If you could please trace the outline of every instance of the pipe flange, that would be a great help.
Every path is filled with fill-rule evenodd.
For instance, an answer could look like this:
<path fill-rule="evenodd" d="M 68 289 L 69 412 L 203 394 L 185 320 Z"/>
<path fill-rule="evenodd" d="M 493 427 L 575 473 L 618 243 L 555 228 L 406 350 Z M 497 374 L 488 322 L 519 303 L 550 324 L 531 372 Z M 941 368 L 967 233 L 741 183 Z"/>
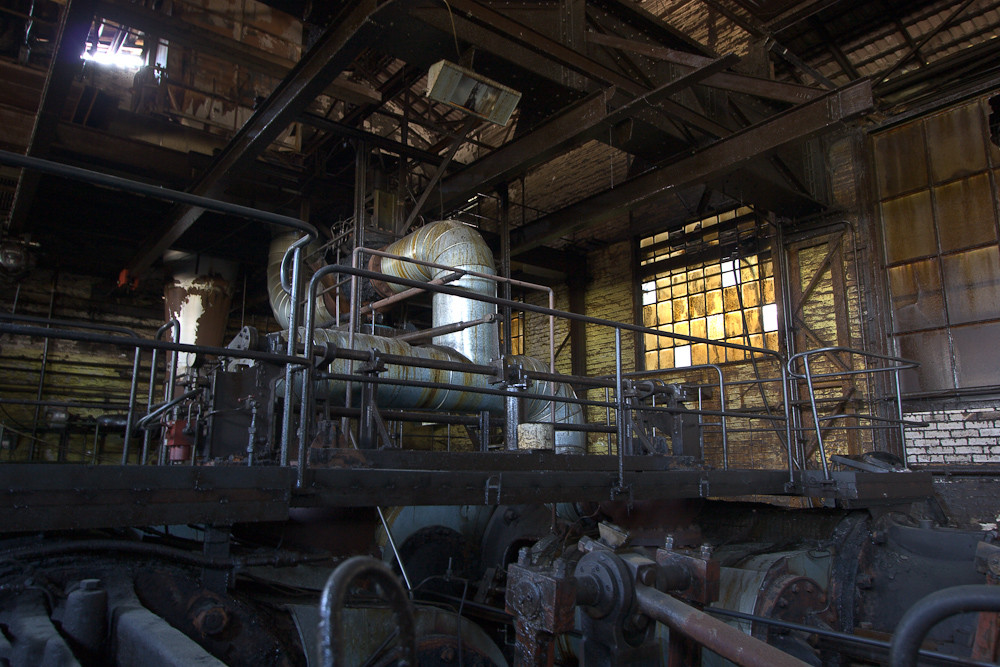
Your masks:
<path fill-rule="evenodd" d="M 595 550 L 583 556 L 575 568 L 575 577 L 579 580 L 589 580 L 593 585 L 586 585 L 594 594 L 591 604 L 582 605 L 584 610 L 593 619 L 603 619 L 613 622 L 623 620 L 633 612 L 635 605 L 634 585 L 628 568 L 619 558 L 609 551 Z"/>

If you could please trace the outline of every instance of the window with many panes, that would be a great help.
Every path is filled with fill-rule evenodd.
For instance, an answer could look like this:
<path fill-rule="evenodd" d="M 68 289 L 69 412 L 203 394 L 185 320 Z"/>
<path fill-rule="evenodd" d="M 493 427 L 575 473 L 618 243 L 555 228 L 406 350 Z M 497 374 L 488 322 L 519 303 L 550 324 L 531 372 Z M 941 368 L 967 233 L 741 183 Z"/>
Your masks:
<path fill-rule="evenodd" d="M 778 319 L 772 261 L 763 226 L 751 209 L 744 208 L 692 222 L 681 229 L 642 238 L 640 242 L 640 263 L 642 310 L 642 325 L 665 332 L 778 350 Z M 746 360 L 747 353 L 741 350 L 647 334 L 644 338 L 645 366 L 648 370 L 676 368 L 709 363 L 715 364 Z"/>

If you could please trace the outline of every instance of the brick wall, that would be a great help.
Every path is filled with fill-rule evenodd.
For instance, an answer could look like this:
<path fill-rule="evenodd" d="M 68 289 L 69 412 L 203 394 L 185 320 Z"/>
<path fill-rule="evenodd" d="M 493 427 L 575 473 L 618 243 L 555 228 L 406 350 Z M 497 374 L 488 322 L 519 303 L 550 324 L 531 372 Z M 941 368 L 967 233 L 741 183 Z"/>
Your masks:
<path fill-rule="evenodd" d="M 927 422 L 927 427 L 910 427 L 906 429 L 908 464 L 953 464 L 1000 463 L 1000 401 L 976 401 L 960 404 L 940 404 L 924 410 L 910 412 L 906 414 L 907 419 Z"/>
<path fill-rule="evenodd" d="M 619 322 L 633 323 L 633 282 L 632 271 L 633 259 L 630 241 L 620 241 L 587 254 L 587 271 L 590 278 L 585 287 L 584 303 L 586 315 Z M 587 324 L 585 328 L 587 344 L 586 375 L 591 376 L 615 373 L 616 364 L 614 328 Z M 543 360 L 548 360 L 548 317 L 527 312 L 525 327 L 525 353 Z M 556 371 L 563 373 L 571 373 L 570 344 L 566 340 L 569 328 L 569 321 L 557 319 L 554 338 L 556 347 L 561 349 L 556 358 Z M 622 332 L 622 368 L 627 372 L 635 370 L 635 352 L 634 335 L 630 332 Z M 591 453 L 608 452 L 607 437 L 602 434 L 592 434 L 587 442 Z M 556 309 L 568 310 L 569 288 L 564 285 L 555 289 Z M 588 421 L 604 423 L 605 419 L 605 408 L 591 407 L 588 411 Z M 525 302 L 541 305 L 547 304 L 547 296 L 540 293 L 528 293 Z M 586 397 L 594 400 L 604 400 L 604 390 L 594 390 Z"/>

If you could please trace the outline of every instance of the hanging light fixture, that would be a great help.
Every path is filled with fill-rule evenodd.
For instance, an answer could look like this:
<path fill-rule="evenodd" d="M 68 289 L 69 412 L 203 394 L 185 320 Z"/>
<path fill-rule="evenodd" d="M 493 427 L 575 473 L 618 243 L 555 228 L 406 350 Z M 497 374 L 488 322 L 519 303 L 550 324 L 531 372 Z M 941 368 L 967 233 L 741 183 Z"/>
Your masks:
<path fill-rule="evenodd" d="M 446 60 L 441 60 L 431 66 L 428 73 L 428 81 L 427 96 L 436 101 L 462 110 L 472 115 L 499 125 L 507 124 L 521 97 L 520 92 L 481 75 L 469 69 Z"/>

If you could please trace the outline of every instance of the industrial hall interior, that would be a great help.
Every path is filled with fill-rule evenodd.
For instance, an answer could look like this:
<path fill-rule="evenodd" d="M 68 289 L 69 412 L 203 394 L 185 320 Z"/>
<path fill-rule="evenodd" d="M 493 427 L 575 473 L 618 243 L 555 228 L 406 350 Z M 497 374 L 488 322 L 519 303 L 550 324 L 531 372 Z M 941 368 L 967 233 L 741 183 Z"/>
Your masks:
<path fill-rule="evenodd" d="M 991 665 L 1000 656 L 1000 0 L 0 0 L 0 667 L 447 667 L 821 667 Z"/>

